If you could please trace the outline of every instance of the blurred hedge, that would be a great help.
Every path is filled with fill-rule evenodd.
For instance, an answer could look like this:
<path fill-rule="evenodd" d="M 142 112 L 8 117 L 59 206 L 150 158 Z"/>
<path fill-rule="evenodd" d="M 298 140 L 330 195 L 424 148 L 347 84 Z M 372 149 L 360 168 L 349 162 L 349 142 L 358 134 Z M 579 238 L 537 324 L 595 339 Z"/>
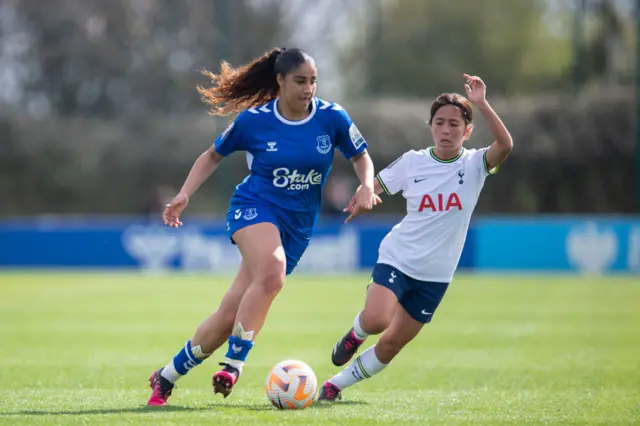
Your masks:
<path fill-rule="evenodd" d="M 24 116 L 10 114 L 0 118 L 0 199 L 0 215 L 51 213 L 137 213 L 143 211 L 159 186 L 168 185 L 179 187 L 195 159 L 225 127 L 229 120 L 208 117 L 204 108 L 201 114 L 190 116 L 160 116 L 140 115 L 129 120 L 109 121 L 93 119 L 48 119 L 35 121 Z M 542 213 L 564 212 L 581 213 L 634 212 L 634 193 L 635 99 L 632 92 L 621 90 L 594 91 L 579 97 L 495 100 L 494 105 L 511 131 L 516 147 L 497 177 L 488 179 L 478 207 L 479 212 Z M 430 101 L 385 99 L 369 102 L 343 104 L 370 144 L 370 151 L 378 170 L 409 149 L 419 149 L 432 144 L 426 123 Z M 235 154 L 224 162 L 220 169 L 195 197 L 190 212 L 219 214 L 226 211 L 228 198 L 234 187 L 248 172 L 243 154 Z M 477 111 L 476 128 L 469 146 L 478 147 L 489 144 L 491 139 Z M 404 206 L 400 196 L 381 205 L 380 212 L 403 212 Z M 333 169 L 350 173 L 350 164 L 338 155 Z"/>

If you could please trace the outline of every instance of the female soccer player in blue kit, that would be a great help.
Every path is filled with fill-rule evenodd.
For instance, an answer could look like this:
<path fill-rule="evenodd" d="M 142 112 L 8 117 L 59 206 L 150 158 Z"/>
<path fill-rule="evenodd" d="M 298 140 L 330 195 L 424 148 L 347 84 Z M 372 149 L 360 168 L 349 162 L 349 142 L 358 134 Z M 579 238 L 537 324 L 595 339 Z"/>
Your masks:
<path fill-rule="evenodd" d="M 313 59 L 301 50 L 276 48 L 245 66 L 235 69 L 223 62 L 219 76 L 208 72 L 215 86 L 211 88 L 198 88 L 203 100 L 212 107 L 211 114 L 225 115 L 242 111 L 210 148 L 197 159 L 180 192 L 166 207 L 163 217 L 166 224 L 173 227 L 182 225 L 179 216 L 196 190 L 215 171 L 222 159 L 235 151 L 246 151 L 250 174 L 234 189 L 226 219 L 226 227 L 232 242 L 238 246 L 242 256 L 240 268 L 231 286 L 221 301 L 218 309 L 200 325 L 193 336 L 166 366 L 153 373 L 150 379 L 152 394 L 147 405 L 165 405 L 176 381 L 202 362 L 228 340 L 228 349 L 222 370 L 213 375 L 213 390 L 227 397 L 236 383 L 256 337 L 263 325 L 272 302 L 282 287 L 286 276 L 292 272 L 310 242 L 320 207 L 322 189 L 331 168 L 335 147 L 351 162 L 362 185 L 355 196 L 358 211 L 368 211 L 380 200 L 374 193 L 374 168 L 366 149 L 367 143 L 342 107 L 315 97 L 317 70 Z"/>

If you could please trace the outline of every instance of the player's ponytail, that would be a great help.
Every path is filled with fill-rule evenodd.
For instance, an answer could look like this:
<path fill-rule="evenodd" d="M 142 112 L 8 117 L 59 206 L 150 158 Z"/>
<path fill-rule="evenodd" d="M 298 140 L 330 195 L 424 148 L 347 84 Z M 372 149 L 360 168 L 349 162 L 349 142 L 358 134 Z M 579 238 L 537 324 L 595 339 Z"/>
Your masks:
<path fill-rule="evenodd" d="M 196 86 L 203 102 L 210 106 L 210 115 L 228 115 L 236 113 L 248 108 L 259 106 L 276 98 L 278 94 L 279 86 L 277 80 L 278 73 L 285 76 L 288 72 L 305 62 L 314 60 L 300 49 L 274 48 L 246 65 L 236 68 L 223 61 L 219 75 L 206 70 L 202 71 L 203 75 L 211 79 L 214 87 L 208 88 Z"/>

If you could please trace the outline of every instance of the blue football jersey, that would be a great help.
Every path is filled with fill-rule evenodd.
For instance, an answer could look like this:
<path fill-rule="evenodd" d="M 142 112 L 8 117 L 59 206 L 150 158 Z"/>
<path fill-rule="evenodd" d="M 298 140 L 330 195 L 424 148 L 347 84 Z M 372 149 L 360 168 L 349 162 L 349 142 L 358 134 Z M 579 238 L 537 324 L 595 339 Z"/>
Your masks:
<path fill-rule="evenodd" d="M 237 186 L 232 200 L 258 201 L 288 213 L 297 228 L 305 233 L 310 232 L 314 225 L 320 208 L 323 187 L 331 168 L 336 147 L 348 159 L 363 152 L 367 148 L 367 143 L 344 109 L 337 104 L 315 98 L 311 101 L 311 111 L 308 117 L 299 121 L 288 121 L 277 110 L 278 99 L 261 106 L 243 111 L 215 141 L 215 151 L 224 157 L 235 151 L 246 151 L 250 174 Z"/>

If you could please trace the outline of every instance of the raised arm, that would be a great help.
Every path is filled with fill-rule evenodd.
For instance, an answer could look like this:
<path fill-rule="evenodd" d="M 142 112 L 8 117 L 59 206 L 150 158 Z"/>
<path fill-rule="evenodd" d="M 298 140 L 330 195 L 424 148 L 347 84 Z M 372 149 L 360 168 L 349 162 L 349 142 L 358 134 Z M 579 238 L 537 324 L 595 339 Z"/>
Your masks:
<path fill-rule="evenodd" d="M 465 89 L 469 99 L 480 111 L 487 122 L 495 140 L 486 153 L 487 170 L 491 170 L 504 162 L 513 148 L 513 140 L 508 130 L 498 115 L 489 104 L 486 98 L 486 85 L 479 77 L 463 74 L 466 80 Z"/>

